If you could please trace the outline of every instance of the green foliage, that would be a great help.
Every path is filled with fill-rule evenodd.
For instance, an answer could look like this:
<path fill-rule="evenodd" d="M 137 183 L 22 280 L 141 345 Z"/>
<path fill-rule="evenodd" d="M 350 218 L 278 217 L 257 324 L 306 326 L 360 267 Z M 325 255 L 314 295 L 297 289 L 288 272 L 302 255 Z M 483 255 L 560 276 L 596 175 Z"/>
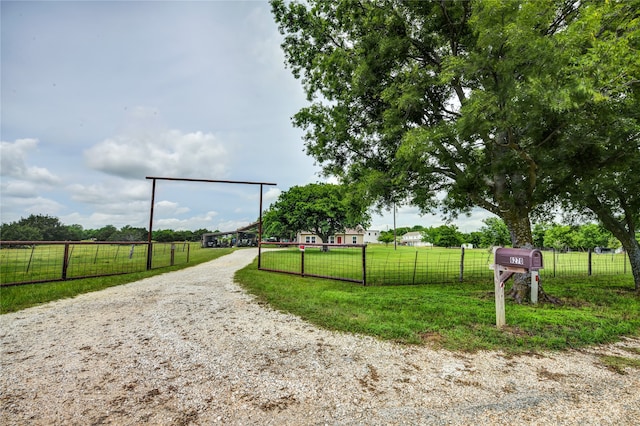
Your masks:
<path fill-rule="evenodd" d="M 367 205 L 360 199 L 352 197 L 346 187 L 332 184 L 321 184 L 317 183 L 303 186 L 295 186 L 282 193 L 277 201 L 265 213 L 263 217 L 267 237 L 289 238 L 301 231 L 309 231 L 319 236 L 326 243 L 331 235 L 342 232 L 347 228 L 353 228 L 358 225 L 367 226 L 370 218 L 367 212 Z"/>
<path fill-rule="evenodd" d="M 378 241 L 386 244 L 387 245 L 392 242 L 393 242 L 395 238 L 394 237 L 393 232 L 384 231 L 383 230 L 378 238 Z"/>
<path fill-rule="evenodd" d="M 148 232 L 146 228 L 136 227 L 125 225 L 120 230 L 112 225 L 107 225 L 99 229 L 84 229 L 80 224 L 64 225 L 58 218 L 45 215 L 32 215 L 19 221 L 0 225 L 0 240 L 7 241 L 76 241 L 93 239 L 97 241 L 146 241 L 148 237 Z M 212 232 L 205 229 L 192 231 L 157 230 L 153 232 L 153 240 L 160 242 L 187 241 L 200 241 L 202 234 Z"/>
<path fill-rule="evenodd" d="M 143 241 L 147 240 L 148 236 L 148 230 L 144 228 L 140 228 L 132 227 L 129 225 L 125 225 L 118 231 L 110 235 L 108 241 Z"/>
<path fill-rule="evenodd" d="M 576 226 L 553 224 L 539 224 L 534 227 L 537 237 L 543 242 L 537 247 L 547 247 L 559 250 L 573 249 L 584 250 L 595 249 L 596 247 L 615 248 L 619 246 L 612 234 L 599 224 L 590 223 Z"/>
<path fill-rule="evenodd" d="M 115 226 L 111 225 L 107 225 L 95 232 L 95 238 L 99 241 L 108 241 L 112 240 L 112 235 L 114 235 L 117 233 L 117 229 Z"/>
<path fill-rule="evenodd" d="M 481 238 L 481 243 L 480 247 L 507 246 L 511 243 L 511 238 L 507 227 L 503 220 L 496 218 L 487 218 L 483 220 L 484 226 L 480 228 Z"/>
<path fill-rule="evenodd" d="M 624 245 L 638 269 L 637 281 L 640 286 L 640 248 L 633 239 L 640 212 L 640 180 L 639 117 L 640 46 L 639 1 L 473 1 L 364 2 L 312 0 L 298 1 L 271 0 L 273 14 L 284 37 L 283 49 L 294 76 L 301 78 L 310 103 L 293 117 L 294 124 L 305 130 L 306 151 L 322 165 L 325 172 L 361 186 L 360 193 L 383 206 L 406 200 L 429 212 L 439 205 L 452 216 L 478 205 L 505 220 L 515 246 L 533 243 L 530 218 L 549 199 L 578 210 L 589 209 Z"/>
<path fill-rule="evenodd" d="M 436 227 L 430 227 L 422 231 L 423 236 L 422 241 L 429 242 L 439 247 L 460 247 L 464 240 L 464 238 L 462 234 L 455 225 L 443 225 Z"/>
<path fill-rule="evenodd" d="M 22 218 L 18 221 L 0 225 L 0 236 L 2 240 L 9 241 L 13 240 L 20 241 L 28 241 L 32 240 L 43 241 L 77 241 L 82 239 L 83 230 L 81 225 L 64 226 L 58 218 L 46 215 L 37 215 L 33 214 L 26 218 Z"/>
<path fill-rule="evenodd" d="M 564 250 L 576 246 L 575 239 L 575 234 L 574 230 L 571 226 L 565 225 L 564 226 L 556 225 L 547 230 L 544 237 L 544 246 L 554 248 L 558 250 Z"/>

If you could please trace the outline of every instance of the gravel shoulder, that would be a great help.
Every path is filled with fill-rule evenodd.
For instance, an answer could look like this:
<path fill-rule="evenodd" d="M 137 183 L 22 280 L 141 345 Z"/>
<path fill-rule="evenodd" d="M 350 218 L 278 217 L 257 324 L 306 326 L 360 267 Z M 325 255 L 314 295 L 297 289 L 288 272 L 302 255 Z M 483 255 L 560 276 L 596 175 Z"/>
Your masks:
<path fill-rule="evenodd" d="M 576 351 L 509 357 L 499 352 L 457 353 L 423 347 L 407 346 L 319 329 L 293 316 L 277 312 L 260 303 L 233 283 L 233 273 L 253 261 L 257 251 L 249 248 L 194 267 L 0 316 L 0 423 L 10 425 L 140 424 L 171 425 L 246 424 L 275 425 L 491 424 L 640 425 L 640 369 L 613 372 L 601 364 L 599 355 L 606 354 L 639 359 L 640 339 L 626 339 L 614 345 Z"/>

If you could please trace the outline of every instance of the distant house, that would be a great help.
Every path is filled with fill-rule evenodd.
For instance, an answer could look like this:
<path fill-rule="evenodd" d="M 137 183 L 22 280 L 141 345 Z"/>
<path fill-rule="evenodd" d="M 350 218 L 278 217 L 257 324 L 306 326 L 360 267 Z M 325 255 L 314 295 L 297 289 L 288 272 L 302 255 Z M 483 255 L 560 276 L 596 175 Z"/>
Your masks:
<path fill-rule="evenodd" d="M 380 231 L 376 230 L 365 230 L 364 237 L 364 242 L 365 244 L 372 243 L 379 243 L 378 239 L 380 235 Z"/>
<path fill-rule="evenodd" d="M 402 245 L 417 247 L 424 247 L 431 246 L 434 244 L 422 241 L 423 236 L 421 232 L 417 231 L 406 232 L 401 238 L 400 243 Z"/>
<path fill-rule="evenodd" d="M 365 244 L 365 231 L 363 227 L 359 226 L 354 229 L 346 229 L 343 233 L 338 233 L 329 237 L 328 244 Z M 297 242 L 301 244 L 320 244 L 324 243 L 320 237 L 313 233 L 308 231 L 302 231 L 297 234 Z"/>

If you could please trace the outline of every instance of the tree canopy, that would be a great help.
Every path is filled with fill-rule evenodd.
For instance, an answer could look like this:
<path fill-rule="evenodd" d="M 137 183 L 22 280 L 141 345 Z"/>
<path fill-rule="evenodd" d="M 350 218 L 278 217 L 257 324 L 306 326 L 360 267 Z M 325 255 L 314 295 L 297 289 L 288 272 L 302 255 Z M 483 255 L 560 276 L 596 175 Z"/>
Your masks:
<path fill-rule="evenodd" d="M 294 186 L 282 193 L 276 202 L 265 212 L 263 229 L 266 237 L 276 237 L 292 239 L 299 231 L 307 231 L 312 232 L 321 238 L 324 243 L 328 242 L 330 236 L 343 232 L 347 228 L 353 228 L 359 225 L 367 227 L 370 219 L 367 209 L 367 205 L 360 200 L 351 196 L 344 186 L 339 185 L 315 183 L 302 186 Z"/>
<path fill-rule="evenodd" d="M 76 241 L 85 240 L 108 241 L 146 241 L 148 232 L 145 228 L 126 225 L 119 229 L 112 225 L 107 225 L 98 229 L 84 229 L 80 224 L 64 225 L 59 218 L 40 214 L 33 214 L 26 218 L 22 218 L 18 221 L 0 224 L 0 239 L 4 241 Z M 167 230 L 158 230 L 153 232 L 153 240 L 160 242 L 187 241 L 199 241 L 204 233 L 212 232 L 206 229 L 200 229 L 195 231 L 185 230 L 181 231 Z"/>
<path fill-rule="evenodd" d="M 405 200 L 428 212 L 438 207 L 452 216 L 479 205 L 505 221 L 514 246 L 534 245 L 530 219 L 548 200 L 558 200 L 573 208 L 592 210 L 610 231 L 622 222 L 626 236 L 635 236 L 636 202 L 629 202 L 640 193 L 638 182 L 627 170 L 640 159 L 638 141 L 639 31 L 639 1 L 547 0 L 505 2 L 497 0 L 469 1 L 295 1 L 271 0 L 273 13 L 285 40 L 282 46 L 294 76 L 301 78 L 310 103 L 293 117 L 294 125 L 305 129 L 306 150 L 322 165 L 325 173 L 359 184 L 371 200 L 383 204 Z M 600 169 L 607 177 L 607 184 L 596 185 L 594 176 Z M 633 240 L 621 239 L 632 260 Z M 567 177 L 580 177 L 579 184 L 567 189 Z M 593 153 L 598 154 L 595 162 L 584 162 Z M 580 200 L 579 193 L 594 195 Z M 640 268 L 635 281 L 640 284 Z"/>

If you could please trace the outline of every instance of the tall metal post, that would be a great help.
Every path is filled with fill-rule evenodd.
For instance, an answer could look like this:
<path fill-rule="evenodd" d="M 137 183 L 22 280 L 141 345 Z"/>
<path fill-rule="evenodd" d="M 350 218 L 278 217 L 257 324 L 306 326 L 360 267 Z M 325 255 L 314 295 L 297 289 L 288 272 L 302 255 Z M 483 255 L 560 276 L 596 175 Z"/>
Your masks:
<path fill-rule="evenodd" d="M 394 250 L 397 250 L 397 241 L 396 222 L 396 205 L 394 201 L 393 206 L 393 214 L 394 232 Z"/>
<path fill-rule="evenodd" d="M 152 235 L 153 221 L 154 209 L 155 197 L 156 179 L 152 177 L 152 191 L 150 211 L 150 217 L 148 233 L 148 237 L 147 260 L 147 270 L 151 270 L 152 266 Z"/>
<path fill-rule="evenodd" d="M 259 211 L 258 235 L 258 269 L 262 268 L 261 267 L 261 255 L 262 233 L 262 228 L 263 194 L 263 185 L 261 182 L 260 186 Z"/>
<path fill-rule="evenodd" d="M 260 265 L 260 245 L 262 237 L 262 211 L 263 185 L 271 185 L 275 187 L 276 183 L 261 182 L 241 181 L 219 180 L 184 178 L 160 177 L 154 177 L 148 176 L 145 178 L 153 180 L 149 227 L 148 240 L 148 247 L 147 270 L 151 269 L 152 259 L 152 238 L 153 218 L 153 214 L 155 199 L 155 190 L 156 180 L 176 181 L 197 182 L 220 183 L 243 184 L 256 185 L 260 185 L 260 202 L 259 225 L 258 236 L 260 241 L 258 245 L 259 249 L 259 267 Z"/>

